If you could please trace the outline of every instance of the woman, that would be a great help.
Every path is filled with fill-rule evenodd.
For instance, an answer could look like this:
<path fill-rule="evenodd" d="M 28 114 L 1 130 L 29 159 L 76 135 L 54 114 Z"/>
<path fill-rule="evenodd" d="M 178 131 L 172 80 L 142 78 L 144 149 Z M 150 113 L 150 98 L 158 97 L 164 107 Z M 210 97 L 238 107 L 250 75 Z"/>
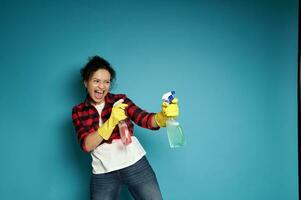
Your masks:
<path fill-rule="evenodd" d="M 168 117 L 177 117 L 179 113 L 178 109 L 177 98 L 170 104 L 162 103 L 162 112 L 156 113 L 149 113 L 141 109 L 137 106 L 124 94 L 113 94 L 109 92 L 111 84 L 115 79 L 115 71 L 106 60 L 98 56 L 94 56 L 88 62 L 81 71 L 83 82 L 88 94 L 84 102 L 73 107 L 72 114 L 73 123 L 76 131 L 79 142 L 83 150 L 90 153 L 92 157 L 92 174 L 90 187 L 91 199 L 96 200 L 100 199 L 105 200 L 118 199 L 122 185 L 126 185 L 135 199 L 151 199 L 160 200 L 162 197 L 155 174 L 148 162 L 145 156 L 146 153 L 136 137 L 133 134 L 134 127 L 132 121 L 141 127 L 153 130 L 157 130 L 161 127 L 165 127 L 165 123 Z M 125 145 L 121 142 L 118 126 L 119 122 L 125 120 L 131 136 L 132 143 Z M 124 102 L 117 105 L 113 104 L 121 99 Z"/>

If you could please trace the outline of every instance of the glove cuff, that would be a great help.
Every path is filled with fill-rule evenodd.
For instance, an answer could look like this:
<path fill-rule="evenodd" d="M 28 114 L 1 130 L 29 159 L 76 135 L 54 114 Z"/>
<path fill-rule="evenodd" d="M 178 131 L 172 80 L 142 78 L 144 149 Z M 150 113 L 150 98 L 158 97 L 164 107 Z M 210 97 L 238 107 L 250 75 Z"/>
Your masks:
<path fill-rule="evenodd" d="M 97 131 L 100 136 L 105 140 L 108 140 L 110 137 L 116 125 L 113 125 L 113 123 L 110 123 L 110 119 L 109 119 L 100 127 L 99 127 Z"/>
<path fill-rule="evenodd" d="M 157 123 L 159 127 L 166 127 L 166 120 L 167 120 L 165 116 L 162 112 L 158 112 L 160 113 L 155 114 L 154 119 L 155 117 L 155 122 Z"/>

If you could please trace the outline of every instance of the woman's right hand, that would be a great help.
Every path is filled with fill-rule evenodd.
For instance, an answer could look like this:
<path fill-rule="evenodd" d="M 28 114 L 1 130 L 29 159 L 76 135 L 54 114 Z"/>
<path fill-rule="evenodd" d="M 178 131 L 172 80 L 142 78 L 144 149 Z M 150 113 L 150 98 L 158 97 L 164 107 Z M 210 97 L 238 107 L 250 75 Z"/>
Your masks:
<path fill-rule="evenodd" d="M 102 138 L 106 140 L 108 140 L 110 137 L 116 125 L 118 125 L 119 122 L 126 119 L 127 117 L 125 113 L 125 109 L 128 105 L 123 103 L 122 104 L 123 100 L 119 100 L 119 101 L 115 103 L 111 111 L 111 114 L 109 119 L 103 124 L 102 124 L 97 131 Z"/>
<path fill-rule="evenodd" d="M 122 103 L 117 103 L 119 104 L 115 104 L 112 109 L 110 119 L 112 123 L 112 125 L 116 126 L 119 122 L 126 119 L 127 117 L 125 113 L 125 108 L 129 105 Z"/>

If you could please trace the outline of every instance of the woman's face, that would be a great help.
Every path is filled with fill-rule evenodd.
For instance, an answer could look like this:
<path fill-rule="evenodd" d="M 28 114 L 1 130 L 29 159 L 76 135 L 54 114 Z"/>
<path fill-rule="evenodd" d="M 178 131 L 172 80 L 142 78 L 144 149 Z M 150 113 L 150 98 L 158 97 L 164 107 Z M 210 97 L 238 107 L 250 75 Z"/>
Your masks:
<path fill-rule="evenodd" d="M 110 82 L 111 76 L 109 72 L 105 69 L 100 69 L 96 71 L 92 74 L 92 75 L 88 81 L 84 81 L 84 84 L 87 89 L 89 95 L 93 101 L 92 104 L 96 105 L 104 102 L 105 97 L 109 91 L 110 86 Z"/>

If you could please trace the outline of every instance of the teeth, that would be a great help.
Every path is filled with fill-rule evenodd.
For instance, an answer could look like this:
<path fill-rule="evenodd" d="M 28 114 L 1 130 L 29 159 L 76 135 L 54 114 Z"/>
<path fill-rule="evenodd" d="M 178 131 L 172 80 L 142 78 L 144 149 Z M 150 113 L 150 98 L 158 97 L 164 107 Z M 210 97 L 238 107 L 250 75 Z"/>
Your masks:
<path fill-rule="evenodd" d="M 105 92 L 101 91 L 95 91 L 96 93 L 103 94 Z"/>

